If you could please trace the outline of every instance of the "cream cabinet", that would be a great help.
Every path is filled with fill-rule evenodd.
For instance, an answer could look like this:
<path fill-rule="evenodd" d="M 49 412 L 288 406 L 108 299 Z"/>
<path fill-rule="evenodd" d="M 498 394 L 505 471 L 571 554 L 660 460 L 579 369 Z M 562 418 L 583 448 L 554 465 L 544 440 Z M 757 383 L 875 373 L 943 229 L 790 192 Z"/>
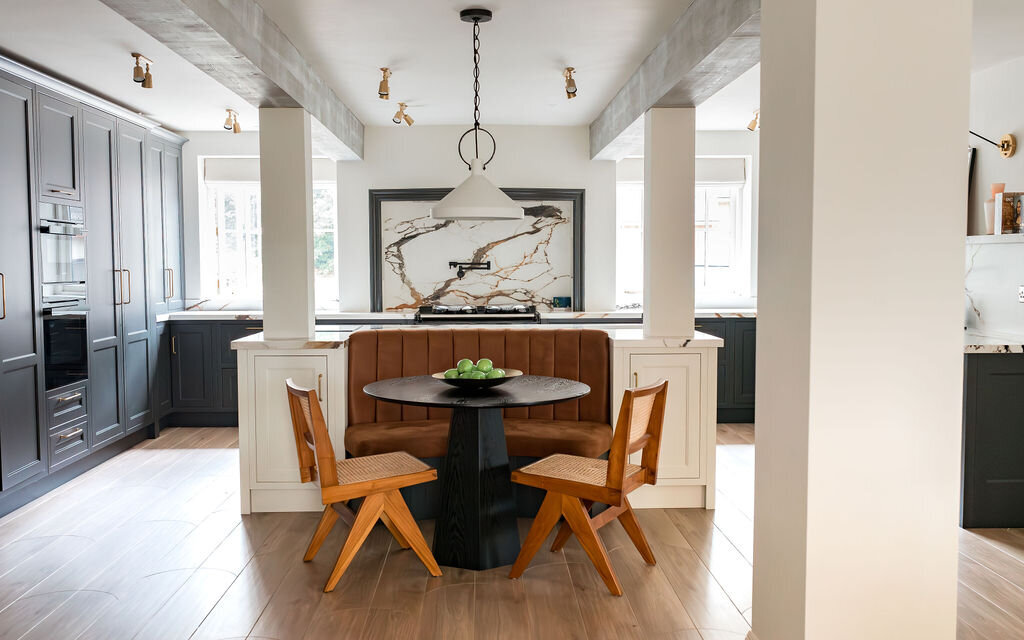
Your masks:
<path fill-rule="evenodd" d="M 701 475 L 701 457 L 702 431 L 700 421 L 701 355 L 696 353 L 645 353 L 641 354 L 630 354 L 629 365 L 633 378 L 638 386 L 652 384 L 663 379 L 668 381 L 669 388 L 659 463 L 659 479 L 698 479 Z M 634 455 L 638 465 L 640 453 Z"/>
<path fill-rule="evenodd" d="M 295 482 L 299 476 L 297 456 L 285 383 L 292 378 L 296 384 L 310 388 L 324 388 L 327 371 L 327 356 L 256 356 L 255 361 L 253 386 L 256 398 L 261 398 L 261 410 L 255 414 L 255 482 Z M 321 406 L 329 425 L 331 420 L 329 402 L 326 398 L 321 401 Z"/>

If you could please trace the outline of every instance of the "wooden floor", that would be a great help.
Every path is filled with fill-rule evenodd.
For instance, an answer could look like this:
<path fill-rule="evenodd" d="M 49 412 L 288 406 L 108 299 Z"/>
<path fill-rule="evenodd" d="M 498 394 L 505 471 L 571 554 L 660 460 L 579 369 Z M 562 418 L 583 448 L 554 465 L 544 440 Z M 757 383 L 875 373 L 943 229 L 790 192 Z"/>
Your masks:
<path fill-rule="evenodd" d="M 719 490 L 717 510 L 648 510 L 638 514 L 660 563 L 647 567 L 618 525 L 600 530 L 627 595 L 611 597 L 575 541 L 562 553 L 540 552 L 521 580 L 507 580 L 507 568 L 477 573 L 448 568 L 442 578 L 431 579 L 411 551 L 399 550 L 383 527 L 377 527 L 334 593 L 320 591 L 347 529 L 338 525 L 314 563 L 304 564 L 300 558 L 318 517 L 311 513 L 238 515 L 236 429 L 170 429 L 0 520 L 0 638 L 127 640 L 132 639 L 471 638 L 650 638 L 682 640 L 743 640 L 751 617 L 753 478 L 753 431 L 745 425 L 720 425 L 718 455 Z M 961 533 L 960 639 L 993 640 L 1024 637 L 1024 531 L 988 530 Z M 429 540 L 432 522 L 421 524 Z"/>

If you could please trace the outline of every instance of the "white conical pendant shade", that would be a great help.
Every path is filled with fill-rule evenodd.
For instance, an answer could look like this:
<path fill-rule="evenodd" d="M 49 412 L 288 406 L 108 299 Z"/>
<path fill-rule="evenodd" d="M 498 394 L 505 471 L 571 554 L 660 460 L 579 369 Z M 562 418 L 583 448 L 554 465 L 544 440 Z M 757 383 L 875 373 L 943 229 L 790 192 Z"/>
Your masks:
<path fill-rule="evenodd" d="M 483 174 L 481 161 L 474 158 L 471 162 L 471 174 L 466 180 L 447 195 L 431 209 L 431 217 L 437 219 L 524 219 L 524 210 L 486 178 Z"/>

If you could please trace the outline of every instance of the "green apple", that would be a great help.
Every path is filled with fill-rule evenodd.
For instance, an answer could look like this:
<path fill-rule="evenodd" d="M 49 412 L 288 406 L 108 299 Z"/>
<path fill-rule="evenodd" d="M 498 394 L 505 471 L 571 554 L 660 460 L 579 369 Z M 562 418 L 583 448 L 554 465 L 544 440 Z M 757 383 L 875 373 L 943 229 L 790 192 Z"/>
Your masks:
<path fill-rule="evenodd" d="M 480 358 L 477 362 L 475 366 L 476 370 L 480 371 L 486 374 L 494 368 L 493 363 L 490 359 L 484 358 Z"/>
<path fill-rule="evenodd" d="M 457 371 L 461 374 L 471 372 L 474 368 L 474 364 L 471 359 L 464 358 L 459 360 L 456 366 Z"/>
<path fill-rule="evenodd" d="M 456 378 L 459 376 L 459 372 L 456 368 L 452 368 L 444 371 L 444 378 Z"/>
<path fill-rule="evenodd" d="M 491 370 L 485 374 L 487 379 L 504 378 L 504 371 L 501 369 L 495 368 Z"/>
<path fill-rule="evenodd" d="M 469 379 L 486 379 L 486 374 L 480 371 L 473 371 L 469 373 Z"/>
<path fill-rule="evenodd" d="M 471 372 L 465 372 L 463 373 L 459 373 L 457 377 L 460 379 L 470 379 L 471 377 Z"/>

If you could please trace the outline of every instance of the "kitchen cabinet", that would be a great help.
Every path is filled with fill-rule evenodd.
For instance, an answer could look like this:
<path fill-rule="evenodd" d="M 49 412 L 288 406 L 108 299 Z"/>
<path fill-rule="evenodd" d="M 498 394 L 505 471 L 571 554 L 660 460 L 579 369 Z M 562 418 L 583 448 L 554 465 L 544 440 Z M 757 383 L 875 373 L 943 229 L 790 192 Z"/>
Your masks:
<path fill-rule="evenodd" d="M 1024 363 L 1024 353 L 973 353 L 965 355 L 961 526 L 965 528 L 1013 528 L 1024 527 L 1024 439 Z"/>
<path fill-rule="evenodd" d="M 170 330 L 170 340 L 172 403 L 173 408 L 202 409 L 213 409 L 215 405 L 215 371 L 213 365 L 212 327 L 207 323 L 182 322 L 173 324 Z"/>
<path fill-rule="evenodd" d="M 182 151 L 181 146 L 168 143 L 164 143 L 163 178 L 162 183 L 163 259 L 166 278 L 164 293 L 168 311 L 180 311 L 184 309 L 184 280 L 183 257 L 182 220 L 183 215 L 182 202 Z"/>
<path fill-rule="evenodd" d="M 717 422 L 753 423 L 754 417 L 756 351 L 756 318 L 697 318 L 695 330 L 723 339 L 724 345 L 719 353 L 717 373 L 718 384 L 717 399 Z"/>
<path fill-rule="evenodd" d="M 88 424 L 90 446 L 96 449 L 126 434 L 127 423 L 124 402 L 125 364 L 124 359 L 125 349 L 121 302 L 122 298 L 121 259 L 118 211 L 115 188 L 116 162 L 116 119 L 99 111 L 86 110 L 83 115 L 83 148 L 85 196 L 84 200 L 89 232 L 86 237 L 88 297 L 91 305 L 88 324 L 89 340 L 89 377 L 91 385 L 91 407 Z"/>
<path fill-rule="evenodd" d="M 686 479 L 698 478 L 701 472 L 700 465 L 701 432 L 700 428 L 688 428 L 688 425 L 699 426 L 700 398 L 700 354 L 654 353 L 654 354 L 630 354 L 630 366 L 636 386 L 644 386 L 656 383 L 663 379 L 669 382 L 669 392 L 667 401 L 658 473 L 659 478 Z"/>
<path fill-rule="evenodd" d="M 146 131 L 142 127 L 119 120 L 116 127 L 117 137 L 117 194 L 121 259 L 119 272 L 120 296 L 124 345 L 124 386 L 127 428 L 128 433 L 152 424 L 154 419 L 151 389 L 153 385 L 152 348 L 154 319 L 149 310 L 149 290 L 147 274 L 147 227 L 145 219 L 145 171 Z"/>
<path fill-rule="evenodd" d="M 13 81 L 4 75 L 0 75 L 0 210 L 3 220 L 3 231 L 0 235 L 0 490 L 4 491 L 47 472 L 47 462 L 43 405 L 42 341 L 38 290 L 34 278 L 37 262 L 33 217 L 34 201 L 32 189 L 33 167 L 33 92 L 30 86 Z"/>
<path fill-rule="evenodd" d="M 151 132 L 146 134 L 146 204 L 149 245 L 148 249 L 151 298 L 150 303 L 152 313 L 156 315 L 184 309 L 183 282 L 183 254 L 181 230 L 181 147 L 165 141 L 159 136 Z"/>
<path fill-rule="evenodd" d="M 62 99 L 41 90 L 36 93 L 36 109 L 39 155 L 39 197 L 65 202 L 78 202 L 82 200 L 81 177 L 82 160 L 80 152 L 82 109 L 76 102 Z"/>
<path fill-rule="evenodd" d="M 154 392 L 157 408 L 157 422 L 161 422 L 173 409 L 173 394 L 171 364 L 171 326 L 166 322 L 159 322 L 156 329 L 157 343 L 155 386 Z"/>

